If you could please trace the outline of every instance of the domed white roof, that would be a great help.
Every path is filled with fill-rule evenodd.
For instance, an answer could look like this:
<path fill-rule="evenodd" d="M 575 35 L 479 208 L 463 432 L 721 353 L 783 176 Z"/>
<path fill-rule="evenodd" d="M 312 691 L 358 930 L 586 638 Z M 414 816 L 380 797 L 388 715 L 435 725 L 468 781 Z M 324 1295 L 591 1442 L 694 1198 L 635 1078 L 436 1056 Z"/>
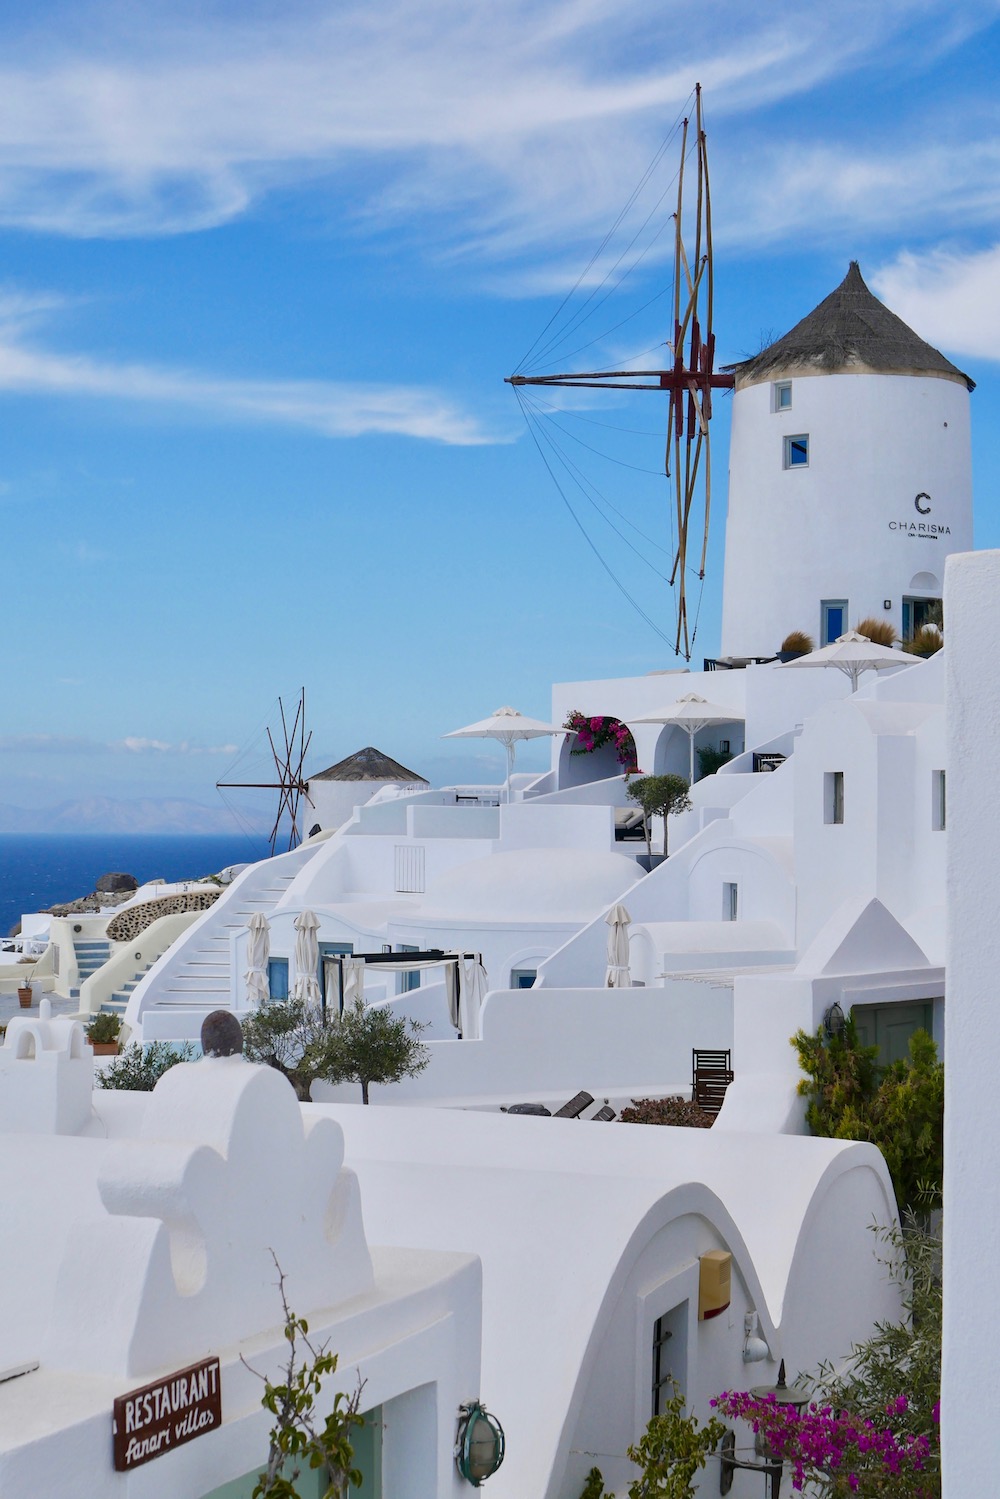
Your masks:
<path fill-rule="evenodd" d="M 586 921 L 599 914 L 641 876 L 634 859 L 617 854 L 569 849 L 527 848 L 496 854 L 458 866 L 437 879 L 428 890 L 426 898 L 413 913 L 413 920 L 528 922 L 537 923 Z"/>

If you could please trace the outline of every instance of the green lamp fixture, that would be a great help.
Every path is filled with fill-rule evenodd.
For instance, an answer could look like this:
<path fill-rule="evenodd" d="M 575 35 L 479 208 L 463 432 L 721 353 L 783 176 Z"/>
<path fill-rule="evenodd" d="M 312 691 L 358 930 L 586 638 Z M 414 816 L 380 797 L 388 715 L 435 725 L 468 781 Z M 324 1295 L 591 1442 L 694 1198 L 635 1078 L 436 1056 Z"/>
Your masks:
<path fill-rule="evenodd" d="M 500 1424 L 479 1401 L 472 1401 L 459 1407 L 459 1419 L 455 1452 L 455 1459 L 459 1472 L 473 1487 L 478 1487 L 500 1467 L 505 1454 L 505 1436 Z"/>

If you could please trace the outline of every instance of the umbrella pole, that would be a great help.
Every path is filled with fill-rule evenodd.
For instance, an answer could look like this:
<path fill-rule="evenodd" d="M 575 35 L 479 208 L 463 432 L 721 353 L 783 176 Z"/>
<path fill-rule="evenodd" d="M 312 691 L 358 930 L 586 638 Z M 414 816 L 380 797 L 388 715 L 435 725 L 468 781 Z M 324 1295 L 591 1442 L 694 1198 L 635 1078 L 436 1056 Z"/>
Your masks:
<path fill-rule="evenodd" d="M 507 761 L 506 800 L 508 805 L 510 804 L 511 782 L 511 777 L 513 772 L 515 753 L 514 741 L 511 739 L 506 743 Z"/>
<path fill-rule="evenodd" d="M 694 784 L 694 743 L 695 731 L 689 728 L 689 786 Z"/>

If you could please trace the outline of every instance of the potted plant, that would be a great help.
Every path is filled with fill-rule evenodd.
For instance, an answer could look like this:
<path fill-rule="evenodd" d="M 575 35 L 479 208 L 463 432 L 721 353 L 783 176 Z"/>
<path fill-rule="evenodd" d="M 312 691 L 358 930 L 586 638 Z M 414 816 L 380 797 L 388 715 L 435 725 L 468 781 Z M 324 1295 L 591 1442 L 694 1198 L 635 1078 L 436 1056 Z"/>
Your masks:
<path fill-rule="evenodd" d="M 93 1049 L 95 1056 L 114 1056 L 118 1054 L 121 1025 L 121 1018 L 115 1012 L 99 1012 L 85 1029 L 85 1033 Z"/>
<path fill-rule="evenodd" d="M 783 640 L 777 654 L 778 660 L 784 662 L 791 660 L 812 652 L 815 648 L 813 639 L 805 632 L 798 630 L 793 630 Z"/>
<path fill-rule="evenodd" d="M 33 1002 L 33 991 L 29 978 L 19 979 L 17 991 L 20 1007 L 25 1009 L 30 1008 Z"/>

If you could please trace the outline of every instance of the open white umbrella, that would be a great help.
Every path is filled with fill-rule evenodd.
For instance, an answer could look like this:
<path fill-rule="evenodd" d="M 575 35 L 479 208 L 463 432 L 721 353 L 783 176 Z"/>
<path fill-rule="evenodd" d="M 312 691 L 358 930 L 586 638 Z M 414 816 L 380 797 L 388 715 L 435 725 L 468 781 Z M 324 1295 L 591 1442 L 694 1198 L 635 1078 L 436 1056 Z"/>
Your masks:
<path fill-rule="evenodd" d="M 295 951 L 295 978 L 290 997 L 313 1005 L 321 1002 L 321 991 L 317 975 L 318 963 L 318 944 L 317 933 L 320 924 L 316 914 L 305 908 L 293 922 L 297 933 Z"/>
<path fill-rule="evenodd" d="M 629 928 L 631 918 L 626 908 L 619 903 L 611 907 L 605 919 L 609 927 L 607 946 L 608 965 L 606 972 L 606 987 L 631 987 Z"/>
<path fill-rule="evenodd" d="M 867 637 L 855 631 L 848 631 L 831 644 L 782 664 L 780 668 L 837 668 L 850 677 L 852 693 L 857 691 L 861 674 L 867 671 L 878 671 L 915 664 L 914 660 L 903 653 L 874 643 Z"/>
<path fill-rule="evenodd" d="M 736 709 L 712 703 L 697 694 L 691 693 L 683 696 L 661 712 L 650 714 L 634 720 L 639 723 L 676 724 L 687 732 L 689 739 L 689 782 L 694 784 L 694 737 L 700 730 L 712 724 L 731 722 L 743 722 L 743 714 Z"/>
<path fill-rule="evenodd" d="M 492 738 L 504 744 L 507 752 L 507 772 L 506 785 L 508 803 L 510 799 L 510 782 L 515 760 L 515 745 L 517 741 L 562 734 L 569 732 L 564 726 L 557 726 L 527 717 L 511 707 L 503 706 L 488 718 L 446 734 L 441 737 L 459 737 Z"/>
<path fill-rule="evenodd" d="M 270 998 L 268 964 L 270 947 L 269 926 L 267 919 L 262 912 L 254 912 L 247 925 L 250 936 L 248 946 L 248 967 L 244 976 L 246 984 L 248 1005 L 266 1004 Z"/>
<path fill-rule="evenodd" d="M 463 1040 L 479 1039 L 480 1035 L 480 1015 L 488 987 L 487 973 L 479 955 L 462 956 L 458 965 L 459 981 L 459 1028 Z"/>

